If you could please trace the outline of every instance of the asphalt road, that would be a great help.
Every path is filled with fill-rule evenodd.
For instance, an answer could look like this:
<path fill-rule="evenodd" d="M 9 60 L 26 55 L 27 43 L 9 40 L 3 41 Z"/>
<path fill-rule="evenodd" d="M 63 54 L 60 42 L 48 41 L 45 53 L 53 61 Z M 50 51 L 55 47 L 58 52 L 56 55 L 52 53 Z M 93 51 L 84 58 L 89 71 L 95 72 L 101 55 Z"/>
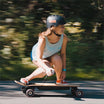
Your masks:
<path fill-rule="evenodd" d="M 0 104 L 104 104 L 104 81 L 99 81 L 101 82 L 97 81 L 71 81 L 68 83 L 80 85 L 79 89 L 83 91 L 84 93 L 84 97 L 82 98 L 77 98 L 72 96 L 70 90 L 54 90 L 50 91 L 52 90 L 45 91 L 47 90 L 38 91 L 37 89 L 36 94 L 36 96 L 34 97 L 26 97 L 22 92 L 20 89 L 20 86 L 16 84 L 12 81 L 0 81 Z"/>

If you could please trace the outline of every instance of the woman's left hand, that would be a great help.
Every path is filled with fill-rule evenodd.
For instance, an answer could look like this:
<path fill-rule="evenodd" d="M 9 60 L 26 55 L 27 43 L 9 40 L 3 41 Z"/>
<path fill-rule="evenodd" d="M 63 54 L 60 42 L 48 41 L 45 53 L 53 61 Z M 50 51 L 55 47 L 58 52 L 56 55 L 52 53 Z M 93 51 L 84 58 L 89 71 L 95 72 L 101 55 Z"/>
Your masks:
<path fill-rule="evenodd" d="M 62 71 L 61 76 L 61 78 L 60 76 L 61 80 L 64 80 L 66 77 L 66 71 Z"/>

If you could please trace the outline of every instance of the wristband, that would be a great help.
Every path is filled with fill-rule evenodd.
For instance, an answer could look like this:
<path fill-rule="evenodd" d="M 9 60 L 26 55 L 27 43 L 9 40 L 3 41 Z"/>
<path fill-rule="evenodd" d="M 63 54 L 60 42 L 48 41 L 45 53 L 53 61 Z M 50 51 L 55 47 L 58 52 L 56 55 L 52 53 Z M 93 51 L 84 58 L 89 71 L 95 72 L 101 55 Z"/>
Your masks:
<path fill-rule="evenodd" d="M 66 71 L 66 69 L 62 69 L 62 71 Z"/>

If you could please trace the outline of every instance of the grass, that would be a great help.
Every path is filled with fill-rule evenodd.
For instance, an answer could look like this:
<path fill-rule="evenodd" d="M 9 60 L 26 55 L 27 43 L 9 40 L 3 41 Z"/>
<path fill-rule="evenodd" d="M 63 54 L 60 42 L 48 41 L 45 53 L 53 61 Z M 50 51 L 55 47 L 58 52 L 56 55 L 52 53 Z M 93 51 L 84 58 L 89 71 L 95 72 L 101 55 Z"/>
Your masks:
<path fill-rule="evenodd" d="M 6 63 L 2 64 L 2 67 L 0 69 L 0 80 L 12 80 L 17 79 L 17 80 L 21 78 L 22 77 L 24 77 L 30 74 L 34 69 L 34 67 L 30 66 L 27 64 L 28 65 L 23 64 L 19 61 L 9 61 L 9 63 L 5 64 Z"/>
<path fill-rule="evenodd" d="M 75 73 L 70 71 L 70 72 L 67 73 L 67 79 L 72 80 L 93 80 L 104 81 L 104 77 L 103 74 L 92 69 L 91 68 L 92 71 L 87 73 L 82 71 L 76 71 Z M 84 68 L 83 70 L 85 70 Z M 69 73 L 69 74 L 68 75 L 68 73 Z"/>
<path fill-rule="evenodd" d="M 0 80 L 18 80 L 22 77 L 24 77 L 28 75 L 33 72 L 36 68 L 32 63 L 33 62 L 28 61 L 30 62 L 23 63 L 20 61 L 9 61 L 9 63 L 5 64 L 5 63 L 0 66 Z M 71 70 L 67 70 L 67 72 L 66 79 L 69 80 L 93 80 L 104 81 L 104 71 L 100 72 L 98 69 L 84 68 L 86 69 L 82 68 L 78 68 L 72 69 L 74 68 L 68 68 Z M 54 75 L 50 77 L 49 76 L 47 80 L 55 80 L 56 78 L 56 76 Z M 43 78 L 41 79 L 34 79 L 37 80 L 43 80 Z"/>

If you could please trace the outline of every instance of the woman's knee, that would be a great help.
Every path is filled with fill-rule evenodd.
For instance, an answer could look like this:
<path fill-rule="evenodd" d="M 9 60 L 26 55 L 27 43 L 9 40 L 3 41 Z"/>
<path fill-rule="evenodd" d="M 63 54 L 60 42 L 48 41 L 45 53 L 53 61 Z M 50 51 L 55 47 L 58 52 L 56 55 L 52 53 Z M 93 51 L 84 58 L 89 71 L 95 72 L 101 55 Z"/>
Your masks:
<path fill-rule="evenodd" d="M 62 65 L 62 60 L 61 56 L 58 55 L 58 54 L 54 54 L 56 55 L 51 56 L 51 62 L 54 64 L 58 64 Z"/>

